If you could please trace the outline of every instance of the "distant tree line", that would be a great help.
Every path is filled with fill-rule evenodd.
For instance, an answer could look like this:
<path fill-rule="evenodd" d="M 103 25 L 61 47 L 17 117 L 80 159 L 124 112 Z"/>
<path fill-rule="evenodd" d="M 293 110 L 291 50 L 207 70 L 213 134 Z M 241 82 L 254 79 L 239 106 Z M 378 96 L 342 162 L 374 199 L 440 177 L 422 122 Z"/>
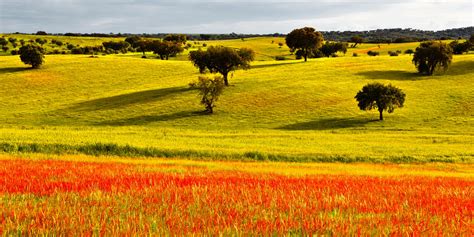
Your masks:
<path fill-rule="evenodd" d="M 367 43 L 394 43 L 417 42 L 432 40 L 463 39 L 468 39 L 474 32 L 474 27 L 463 27 L 465 28 L 446 29 L 448 30 L 434 31 L 418 30 L 409 28 L 405 29 L 400 28 L 388 29 L 381 29 L 366 31 L 321 31 L 325 39 L 332 41 L 340 41 L 349 42 L 354 37 L 363 37 Z"/>
<path fill-rule="evenodd" d="M 364 38 L 366 43 L 393 43 L 416 42 L 431 40 L 460 39 L 460 38 L 467 39 L 474 33 L 474 27 L 466 27 L 462 28 L 458 28 L 435 31 L 421 30 L 406 28 L 381 29 L 365 31 L 321 31 L 321 33 L 325 39 L 332 41 L 340 41 L 347 42 L 351 41 L 351 38 L 357 36 Z M 285 37 L 286 34 L 277 33 L 267 34 L 240 34 L 232 32 L 227 34 L 186 34 L 187 40 L 211 40 L 234 39 L 243 39 L 253 37 Z M 82 37 L 113 37 L 117 38 L 122 37 L 137 36 L 145 38 L 163 38 L 171 34 L 167 33 L 157 33 L 153 34 L 145 33 L 141 34 L 121 33 L 75 33 L 53 34 L 49 34 L 43 31 L 38 31 L 36 35 L 58 35 Z M 24 34 L 26 33 L 14 32 L 17 34 Z"/>

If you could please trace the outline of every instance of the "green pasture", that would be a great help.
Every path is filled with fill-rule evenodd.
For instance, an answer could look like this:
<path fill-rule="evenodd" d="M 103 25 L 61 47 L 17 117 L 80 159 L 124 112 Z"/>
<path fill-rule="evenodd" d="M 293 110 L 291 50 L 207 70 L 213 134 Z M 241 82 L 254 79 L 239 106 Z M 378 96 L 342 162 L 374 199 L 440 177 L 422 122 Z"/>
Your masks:
<path fill-rule="evenodd" d="M 430 77 L 418 75 L 409 55 L 390 57 L 384 52 L 417 48 L 417 43 L 381 45 L 379 50 L 377 45 L 363 44 L 336 58 L 311 59 L 307 63 L 293 60 L 286 47 L 279 48 L 278 43 L 284 38 L 260 38 L 254 39 L 219 41 L 207 41 L 208 45 L 219 45 L 253 48 L 257 53 L 257 60 L 249 71 L 236 71 L 229 79 L 231 85 L 218 100 L 214 115 L 205 115 L 196 91 L 190 90 L 187 85 L 198 77 L 198 71 L 186 58 L 186 53 L 174 60 L 140 59 L 139 54 L 111 55 L 90 58 L 86 55 L 47 55 L 41 69 L 31 70 L 19 60 L 18 56 L 0 56 L 0 151 L 9 152 L 27 151 L 52 153 L 56 152 L 75 153 L 97 149 L 113 155 L 127 155 L 123 150 L 130 149 L 128 155 L 153 156 L 188 157 L 199 159 L 251 159 L 301 161 L 343 161 L 410 162 L 439 161 L 472 163 L 474 155 L 474 58 L 473 54 L 455 55 L 449 71 Z M 366 112 L 358 109 L 354 96 L 365 84 L 375 81 L 394 84 L 407 94 L 405 107 L 385 116 L 386 121 L 380 122 L 376 111 Z M 367 57 L 364 50 L 380 51 L 382 56 Z M 286 61 L 274 61 L 274 57 L 280 55 L 287 57 Z M 90 43 L 94 45 L 102 39 L 93 38 Z M 357 51 L 362 57 L 352 57 L 352 53 Z M 78 37 L 74 40 L 88 40 Z"/>

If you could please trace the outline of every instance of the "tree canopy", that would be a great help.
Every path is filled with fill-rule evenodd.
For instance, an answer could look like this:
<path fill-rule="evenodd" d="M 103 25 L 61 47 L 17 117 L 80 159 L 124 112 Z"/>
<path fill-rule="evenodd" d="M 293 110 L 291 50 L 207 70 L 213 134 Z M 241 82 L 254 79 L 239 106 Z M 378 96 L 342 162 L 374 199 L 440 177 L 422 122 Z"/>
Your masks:
<path fill-rule="evenodd" d="M 200 73 L 204 73 L 208 71 L 212 73 L 219 73 L 223 76 L 225 85 L 228 86 L 228 76 L 229 72 L 239 69 L 250 69 L 250 62 L 254 60 L 255 56 L 254 51 L 250 49 L 244 48 L 237 50 L 231 48 L 220 46 L 211 46 L 205 51 L 199 50 L 190 52 L 189 58 L 195 67 L 199 68 Z"/>
<path fill-rule="evenodd" d="M 329 57 L 337 52 L 341 52 L 345 54 L 347 51 L 347 47 L 345 43 L 337 42 L 326 42 L 326 43 L 322 45 L 320 49 L 319 49 L 324 56 Z"/>
<path fill-rule="evenodd" d="M 310 27 L 303 27 L 305 28 L 295 29 L 286 36 L 286 43 L 292 53 L 296 51 L 296 55 L 301 55 L 304 59 L 306 61 L 313 51 L 321 47 L 322 43 L 324 40 L 323 36 L 321 33 Z"/>
<path fill-rule="evenodd" d="M 32 68 L 39 68 L 42 63 L 43 65 L 44 59 L 44 50 L 40 46 L 34 45 L 25 45 L 20 48 L 19 51 L 21 61 L 32 66 Z"/>
<path fill-rule="evenodd" d="M 436 69 L 440 69 L 447 70 L 452 60 L 452 48 L 445 43 L 439 42 L 430 41 L 421 43 L 419 47 L 416 48 L 413 59 L 413 62 L 421 74 L 429 75 L 433 75 Z"/>
<path fill-rule="evenodd" d="M 376 82 L 374 83 L 370 83 L 363 87 L 357 94 L 355 98 L 358 102 L 358 107 L 362 110 L 366 110 L 377 109 L 380 115 L 378 119 L 383 120 L 383 111 L 387 111 L 388 113 L 392 113 L 396 108 L 402 108 L 405 100 L 405 93 L 400 89 L 391 85 L 384 85 L 380 83 Z"/>
<path fill-rule="evenodd" d="M 351 36 L 350 42 L 355 43 L 350 47 L 355 48 L 358 44 L 362 44 L 364 41 L 364 39 L 360 36 L 353 36 L 352 38 Z"/>
<path fill-rule="evenodd" d="M 167 60 L 170 58 L 168 57 L 173 57 L 180 53 L 184 51 L 180 43 L 165 41 L 155 40 L 148 44 L 149 49 L 159 56 L 162 60 Z"/>
<path fill-rule="evenodd" d="M 205 76 L 199 76 L 198 82 L 193 87 L 198 89 L 201 96 L 201 105 L 202 103 L 205 107 L 207 113 L 212 114 L 214 110 L 215 104 L 219 97 L 222 93 L 225 87 L 225 85 L 222 77 L 221 76 L 217 76 L 212 79 Z"/>
<path fill-rule="evenodd" d="M 471 45 L 470 41 L 466 41 L 462 43 L 458 42 L 460 41 L 454 40 L 456 41 L 452 41 L 449 45 L 451 47 L 454 54 L 461 54 L 466 53 L 470 50 L 471 46 Z"/>
<path fill-rule="evenodd" d="M 163 39 L 165 41 L 173 42 L 183 44 L 185 44 L 187 40 L 187 36 L 183 34 L 168 34 L 170 35 L 166 35 Z"/>

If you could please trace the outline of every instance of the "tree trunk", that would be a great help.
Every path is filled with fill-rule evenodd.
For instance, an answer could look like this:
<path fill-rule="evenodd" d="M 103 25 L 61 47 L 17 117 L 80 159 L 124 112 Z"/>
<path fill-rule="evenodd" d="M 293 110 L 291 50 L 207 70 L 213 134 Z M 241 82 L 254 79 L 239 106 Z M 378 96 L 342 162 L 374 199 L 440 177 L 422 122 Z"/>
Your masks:
<path fill-rule="evenodd" d="M 207 105 L 206 106 L 206 112 L 210 114 L 214 113 L 213 112 L 213 106 L 209 104 Z"/>
<path fill-rule="evenodd" d="M 379 115 L 379 120 L 382 121 L 383 119 L 383 110 L 379 110 L 380 116 Z"/>
<path fill-rule="evenodd" d="M 224 83 L 226 87 L 227 86 L 229 85 L 228 80 L 228 72 L 224 73 L 222 73 L 224 79 Z"/>
<path fill-rule="evenodd" d="M 436 67 L 436 64 L 433 64 L 429 69 L 429 75 L 433 75 L 434 71 Z"/>
<path fill-rule="evenodd" d="M 303 49 L 303 51 L 304 61 L 307 62 L 308 50 L 307 49 Z"/>

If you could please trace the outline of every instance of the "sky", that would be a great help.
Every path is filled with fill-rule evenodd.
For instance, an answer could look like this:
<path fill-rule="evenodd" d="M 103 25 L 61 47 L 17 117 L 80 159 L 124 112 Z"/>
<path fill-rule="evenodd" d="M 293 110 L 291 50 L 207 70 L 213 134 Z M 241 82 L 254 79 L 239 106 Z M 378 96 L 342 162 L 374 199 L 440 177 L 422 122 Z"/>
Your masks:
<path fill-rule="evenodd" d="M 0 32 L 6 33 L 15 32 L 33 33 L 41 30 L 51 33 L 64 33 L 71 32 L 90 33 L 94 32 L 111 33 L 232 33 L 264 34 L 269 33 L 287 33 L 296 28 L 311 26 L 321 31 L 342 30 L 367 30 L 387 28 L 409 28 L 425 30 L 437 30 L 473 26 L 474 0 L 363 0 L 298 0 L 294 1 L 284 0 L 247 0 L 243 1 L 231 0 L 71 0 L 0 0 Z"/>

